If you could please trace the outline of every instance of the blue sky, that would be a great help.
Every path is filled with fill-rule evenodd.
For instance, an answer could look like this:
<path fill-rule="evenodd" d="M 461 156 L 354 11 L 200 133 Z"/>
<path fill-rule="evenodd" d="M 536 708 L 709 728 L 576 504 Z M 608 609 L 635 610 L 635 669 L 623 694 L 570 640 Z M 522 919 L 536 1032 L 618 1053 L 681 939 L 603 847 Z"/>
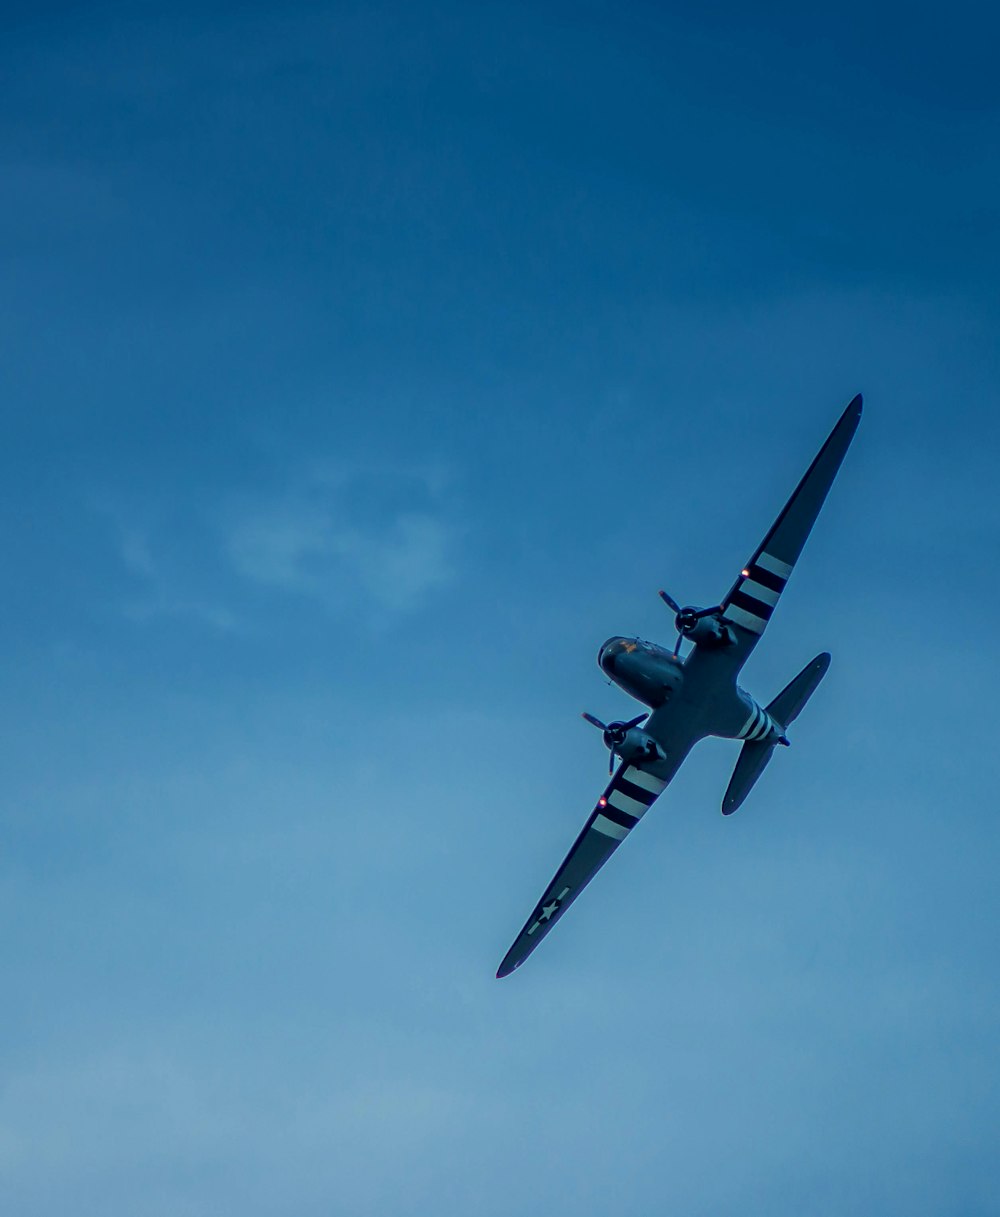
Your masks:
<path fill-rule="evenodd" d="M 662 4 L 349 5 L 49 8 L 5 21 L 0 79 L 4 560 L 0 877 L 5 995 L 0 1055 L 0 1191 L 21 1217 L 441 1213 L 933 1214 L 996 1213 L 998 981 L 994 744 L 998 507 L 996 18 L 961 3 L 927 17 L 889 5 L 689 11 Z M 736 747 L 704 742 L 660 804 L 528 965 L 498 984 L 496 966 L 584 819 L 607 771 L 605 750 L 578 712 L 627 717 L 633 704 L 603 682 L 594 659 L 610 633 L 673 638 L 656 589 L 708 604 L 727 589 L 851 395 L 866 393 L 863 426 L 746 683 L 763 701 L 823 648 L 835 663 L 786 750 L 732 821 L 718 815 Z"/>

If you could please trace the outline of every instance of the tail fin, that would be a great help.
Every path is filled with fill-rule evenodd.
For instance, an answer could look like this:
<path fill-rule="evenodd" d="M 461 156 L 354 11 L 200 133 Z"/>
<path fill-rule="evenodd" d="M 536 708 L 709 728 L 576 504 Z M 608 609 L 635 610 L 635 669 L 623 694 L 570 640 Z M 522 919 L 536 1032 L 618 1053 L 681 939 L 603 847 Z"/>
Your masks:
<path fill-rule="evenodd" d="M 768 714 L 784 727 L 789 726 L 802 710 L 828 669 L 831 657 L 828 653 L 822 653 L 806 666 L 767 707 Z M 776 741 L 770 742 L 748 742 L 743 746 L 722 804 L 722 813 L 727 816 L 737 810 L 750 792 L 772 756 Z"/>

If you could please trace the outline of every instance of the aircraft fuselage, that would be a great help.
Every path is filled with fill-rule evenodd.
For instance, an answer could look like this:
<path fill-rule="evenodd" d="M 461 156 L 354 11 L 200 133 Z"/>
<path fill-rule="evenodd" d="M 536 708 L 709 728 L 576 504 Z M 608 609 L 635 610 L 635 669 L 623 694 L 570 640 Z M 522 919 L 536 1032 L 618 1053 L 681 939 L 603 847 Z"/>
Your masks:
<path fill-rule="evenodd" d="M 663 646 L 637 638 L 613 637 L 604 643 L 598 654 L 598 664 L 608 678 L 632 697 L 658 712 L 652 722 L 659 726 L 669 720 L 676 730 L 670 734 L 685 741 L 685 752 L 697 739 L 712 736 L 727 738 L 743 738 L 749 722 L 755 721 L 760 732 L 759 739 L 778 739 L 783 733 L 782 726 L 769 719 L 754 698 L 736 684 L 737 667 L 725 648 L 695 646 L 683 660 Z"/>
<path fill-rule="evenodd" d="M 610 679 L 632 697 L 653 709 L 666 704 L 680 689 L 684 681 L 684 663 L 670 651 L 659 645 L 636 638 L 614 637 L 604 643 L 598 654 L 598 664 Z"/>

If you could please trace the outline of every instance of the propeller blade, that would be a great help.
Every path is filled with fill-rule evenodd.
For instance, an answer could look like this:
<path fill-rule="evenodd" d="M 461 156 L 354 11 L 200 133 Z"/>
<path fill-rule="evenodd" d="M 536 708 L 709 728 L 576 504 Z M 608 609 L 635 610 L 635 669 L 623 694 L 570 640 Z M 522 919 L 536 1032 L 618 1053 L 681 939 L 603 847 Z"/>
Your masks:
<path fill-rule="evenodd" d="M 683 633 L 679 632 L 673 653 L 676 659 L 679 655 L 680 649 L 683 639 Z"/>
<path fill-rule="evenodd" d="M 641 714 L 624 724 L 626 730 L 633 728 L 649 717 L 649 713 L 647 712 Z"/>
<path fill-rule="evenodd" d="M 588 722 L 603 731 L 607 730 L 607 726 L 598 718 L 587 712 L 583 712 L 582 717 Z"/>
<path fill-rule="evenodd" d="M 615 752 L 612 748 L 609 753 L 609 776 L 613 773 L 615 757 Z"/>
<path fill-rule="evenodd" d="M 675 614 L 680 612 L 680 607 L 674 599 L 665 591 L 661 589 L 658 593 L 659 596 L 664 602 Z"/>

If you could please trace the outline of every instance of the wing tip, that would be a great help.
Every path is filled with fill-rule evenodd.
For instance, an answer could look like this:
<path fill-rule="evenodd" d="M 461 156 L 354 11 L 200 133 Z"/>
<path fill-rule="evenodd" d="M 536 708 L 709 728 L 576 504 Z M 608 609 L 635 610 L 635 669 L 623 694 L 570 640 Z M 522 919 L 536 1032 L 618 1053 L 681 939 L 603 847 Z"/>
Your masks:
<path fill-rule="evenodd" d="M 511 946 L 503 958 L 496 973 L 496 979 L 502 979 L 508 976 L 519 967 L 530 952 L 525 950 L 523 945 L 519 946 L 522 934 Z"/>

